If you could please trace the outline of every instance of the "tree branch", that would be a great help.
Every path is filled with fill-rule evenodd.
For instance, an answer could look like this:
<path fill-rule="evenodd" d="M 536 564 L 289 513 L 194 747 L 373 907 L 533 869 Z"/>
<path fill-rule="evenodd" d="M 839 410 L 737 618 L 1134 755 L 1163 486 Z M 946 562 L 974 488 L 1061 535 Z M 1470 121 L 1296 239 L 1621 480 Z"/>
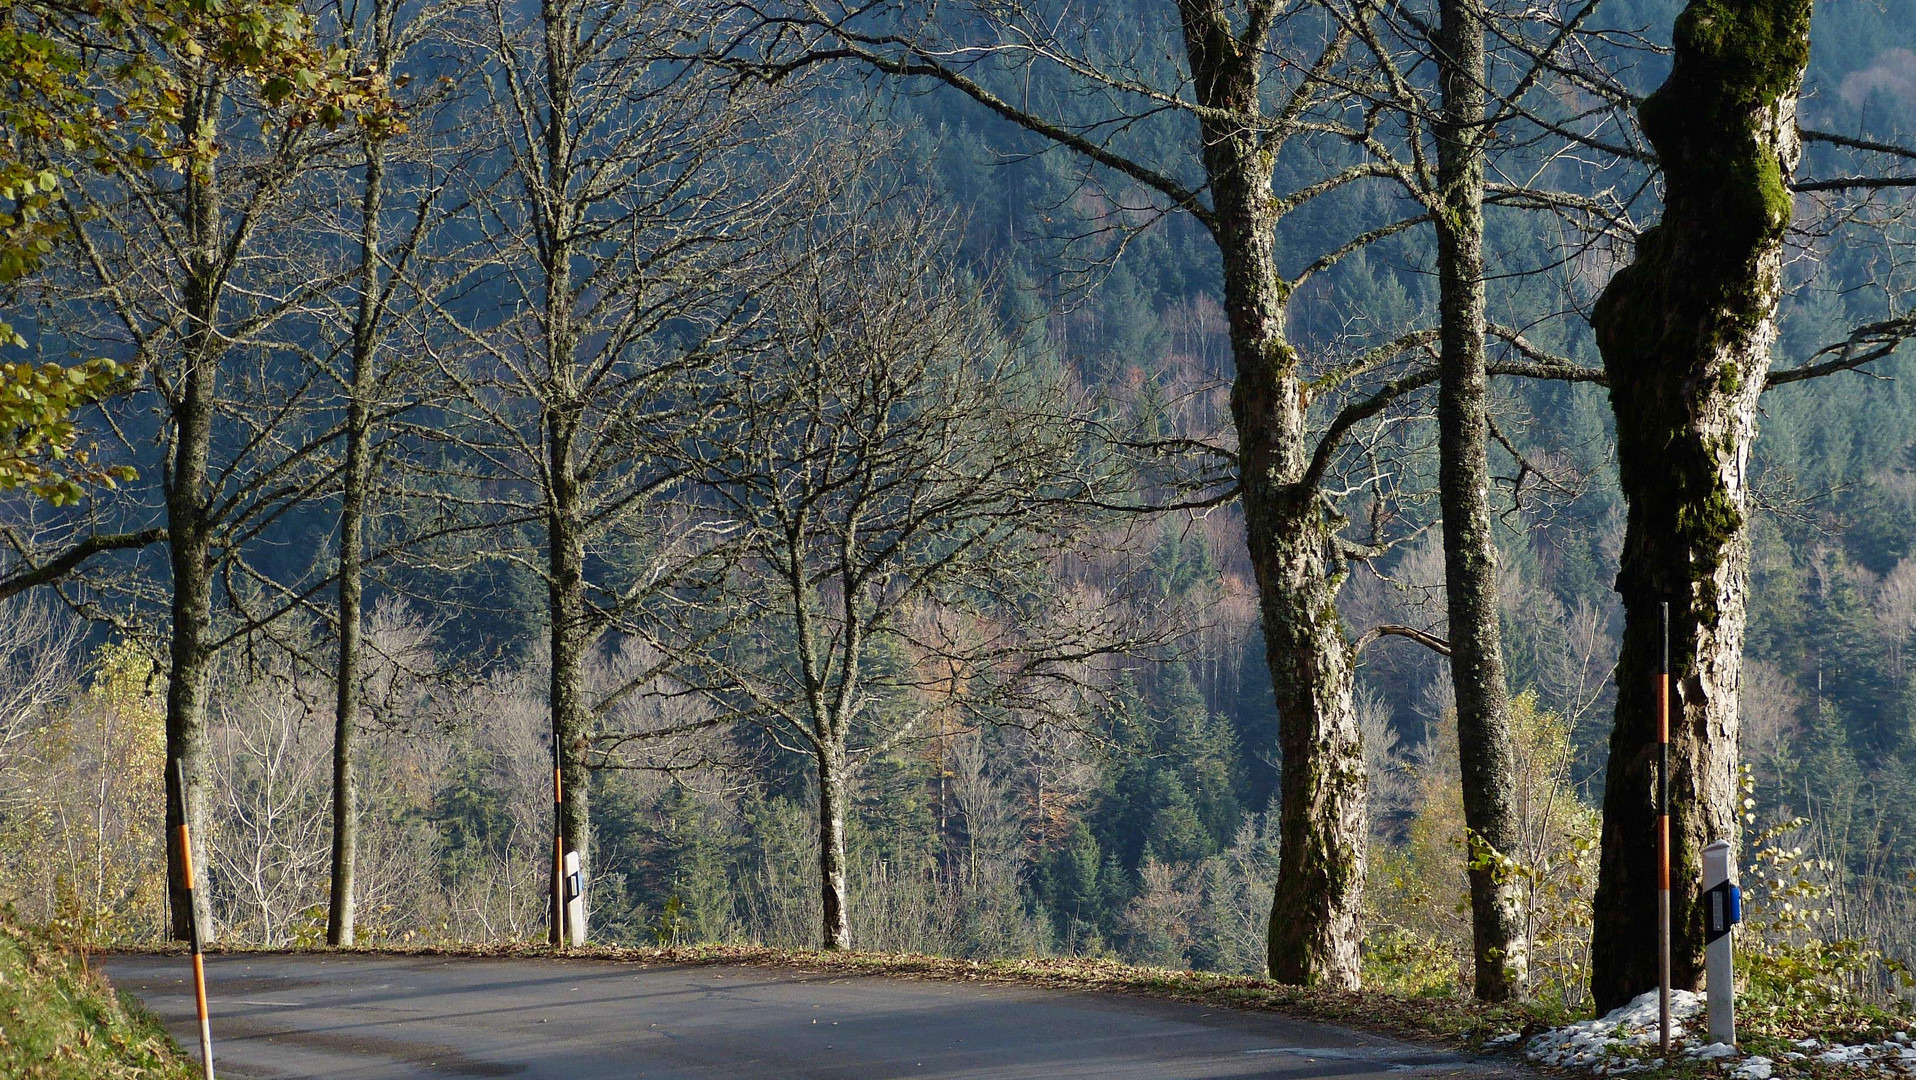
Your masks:
<path fill-rule="evenodd" d="M 1448 641 L 1412 627 L 1395 624 L 1384 624 L 1372 628 L 1359 637 L 1352 645 L 1351 652 L 1353 657 L 1359 655 L 1366 647 L 1382 637 L 1393 636 L 1410 639 L 1446 657 L 1451 656 L 1451 647 Z"/>
<path fill-rule="evenodd" d="M 0 579 L 0 600 L 8 599 L 32 587 L 57 581 L 72 573 L 93 556 L 112 551 L 140 548 L 169 538 L 166 528 L 156 527 L 130 533 L 96 534 L 88 537 L 46 562 L 36 565 L 23 557 L 28 567 Z"/>

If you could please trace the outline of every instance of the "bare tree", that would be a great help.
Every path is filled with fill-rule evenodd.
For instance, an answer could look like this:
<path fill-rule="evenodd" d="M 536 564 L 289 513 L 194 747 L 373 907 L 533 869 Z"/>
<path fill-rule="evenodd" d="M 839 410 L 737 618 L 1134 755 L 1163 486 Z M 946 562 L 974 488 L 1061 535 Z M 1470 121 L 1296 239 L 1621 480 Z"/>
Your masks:
<path fill-rule="evenodd" d="M 736 720 L 761 724 L 776 745 L 809 761 L 816 783 L 822 943 L 833 950 L 850 946 L 845 828 L 849 800 L 862 764 L 913 741 L 937 738 L 935 723 L 1039 723 L 1095 685 L 1098 658 L 1147 647 L 1151 634 L 1131 627 L 1123 604 L 1068 585 L 1056 573 L 1089 518 L 1088 506 L 1111 495 L 1100 455 L 1083 453 L 1071 402 L 996 334 L 982 300 L 949 265 L 933 216 L 915 208 L 888 216 L 841 215 L 797 242 L 803 260 L 762 299 L 764 337 L 737 365 L 720 420 L 689 462 L 690 493 L 721 539 L 700 554 L 707 591 L 659 608 L 666 624 L 658 647 L 675 657 L 672 683 L 719 706 L 710 724 Z"/>
<path fill-rule="evenodd" d="M 75 687 L 79 678 L 73 662 L 82 637 L 78 624 L 52 608 L 46 600 L 30 595 L 0 602 L 0 761 L 13 765 L 36 730 L 42 727 Z"/>
<path fill-rule="evenodd" d="M 328 858 L 325 718 L 320 703 L 323 684 L 309 679 L 301 686 L 292 658 L 279 657 L 263 671 L 230 673 L 218 681 L 220 691 L 209 731 L 213 745 L 209 754 L 213 779 L 211 864 L 203 872 L 214 887 L 224 922 L 238 938 L 274 947 L 285 947 L 298 937 L 324 881 Z"/>
<path fill-rule="evenodd" d="M 338 534 L 331 877 L 327 941 L 335 946 L 354 944 L 358 826 L 354 743 L 363 712 L 364 586 L 368 554 L 366 533 L 381 457 L 390 456 L 391 442 L 380 439 L 424 394 L 428 360 L 414 344 L 423 338 L 421 291 L 428 289 L 415 269 L 423 250 L 433 248 L 462 207 L 445 205 L 453 176 L 472 163 L 460 159 L 463 137 L 444 119 L 448 106 L 457 102 L 451 77 L 415 80 L 410 69 L 445 74 L 444 24 L 470 11 L 456 0 L 405 9 L 390 0 L 340 0 L 324 9 L 326 30 L 359 59 L 360 69 L 381 85 L 416 83 L 426 91 L 395 101 L 392 121 L 360 128 L 357 138 L 338 148 L 343 200 L 356 195 L 357 220 L 343 212 L 337 225 L 357 248 L 351 285 L 340 290 L 338 322 L 344 324 L 343 368 L 333 373 L 343 395 L 338 469 Z"/>
<path fill-rule="evenodd" d="M 733 92 L 715 70 L 674 60 L 673 53 L 695 29 L 682 8 L 668 3 L 622 4 L 609 9 L 579 0 L 551 0 L 531 12 L 499 1 L 489 5 L 486 31 L 471 45 L 490 54 L 491 126 L 508 169 L 498 194 L 479 204 L 491 255 L 476 269 L 473 286 L 497 290 L 501 302 L 470 318 L 446 307 L 476 359 L 457 376 L 475 420 L 468 440 L 493 478 L 492 529 L 537 533 L 536 554 L 513 546 L 508 555 L 545 584 L 555 795 L 563 792 L 555 831 L 553 941 L 558 944 L 564 854 L 574 852 L 589 871 L 590 750 L 599 718 L 645 679 L 594 696 L 586 680 L 588 655 L 656 584 L 655 553 L 672 539 L 655 503 L 675 473 L 651 448 L 685 437 L 702 422 L 701 384 L 737 310 L 736 277 L 778 233 L 767 222 L 785 202 L 804 203 L 809 185 L 830 175 L 801 168 L 776 130 L 804 111 L 785 91 Z"/>

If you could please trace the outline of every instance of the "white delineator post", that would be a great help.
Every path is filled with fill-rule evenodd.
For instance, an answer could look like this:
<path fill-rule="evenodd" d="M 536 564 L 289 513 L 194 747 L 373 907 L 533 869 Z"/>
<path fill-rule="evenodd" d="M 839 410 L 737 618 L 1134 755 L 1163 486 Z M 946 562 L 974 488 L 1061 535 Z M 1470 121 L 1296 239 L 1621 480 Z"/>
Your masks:
<path fill-rule="evenodd" d="M 1735 1045 L 1733 952 L 1731 927 L 1740 920 L 1740 899 L 1731 877 L 1731 844 L 1720 839 L 1706 846 L 1702 853 L 1706 933 L 1706 970 L 1709 1029 L 1712 1041 Z"/>
<path fill-rule="evenodd" d="M 564 856 L 566 911 L 565 925 L 570 937 L 570 944 L 574 946 L 585 946 L 587 936 L 585 902 L 580 854 L 574 850 L 565 852 Z"/>

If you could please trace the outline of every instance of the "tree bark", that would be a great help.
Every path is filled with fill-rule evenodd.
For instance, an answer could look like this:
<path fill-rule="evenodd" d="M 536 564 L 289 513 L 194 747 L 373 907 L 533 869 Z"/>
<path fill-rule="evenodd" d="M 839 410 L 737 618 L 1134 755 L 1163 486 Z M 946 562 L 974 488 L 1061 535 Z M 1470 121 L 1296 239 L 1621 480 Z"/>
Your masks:
<path fill-rule="evenodd" d="M 1303 382 L 1300 358 L 1284 333 L 1288 292 L 1274 257 L 1276 211 L 1271 189 L 1271 161 L 1254 132 L 1216 117 L 1200 122 L 1204 163 L 1213 194 L 1213 234 L 1220 250 L 1227 317 L 1236 373 L 1230 402 L 1237 434 L 1249 550 L 1255 573 L 1279 718 L 1281 751 L 1280 865 L 1266 941 L 1271 977 L 1287 983 L 1354 988 L 1360 983 L 1361 906 L 1368 847 L 1368 779 L 1352 699 L 1352 654 L 1334 601 L 1348 570 L 1335 536 L 1341 522 L 1307 479 L 1309 394 Z M 1240 117 L 1258 114 L 1262 55 L 1257 45 L 1239 42 L 1221 5 L 1181 3 L 1183 35 L 1199 102 Z"/>
<path fill-rule="evenodd" d="M 564 851 L 579 853 L 581 882 L 588 879 L 590 780 L 585 753 L 591 736 L 592 717 L 585 700 L 585 658 L 590 641 L 583 580 L 583 548 L 579 485 L 569 450 L 574 432 L 571 422 L 553 410 L 548 419 L 549 466 L 548 560 L 550 672 L 549 703 L 564 795 L 557 827 Z M 563 885 L 556 879 L 552 888 L 555 901 L 563 901 Z M 553 874 L 563 877 L 563 866 L 555 864 Z M 552 931 L 557 934 L 559 920 L 555 917 Z"/>
<path fill-rule="evenodd" d="M 1618 586 L 1626 615 L 1605 793 L 1602 853 L 1593 929 L 1592 990 L 1599 1011 L 1612 1008 L 1658 983 L 1652 792 L 1657 721 L 1654 690 L 1661 603 L 1672 604 L 1672 678 L 1681 697 L 1671 721 L 1672 976 L 1676 987 L 1695 988 L 1702 970 L 1701 849 L 1715 838 L 1735 842 L 1737 700 L 1748 576 L 1746 469 L 1782 291 L 1781 254 L 1792 207 L 1788 184 L 1798 157 L 1795 104 L 1808 56 L 1810 0 L 1692 0 L 1675 23 L 1673 72 L 1640 109 L 1643 128 L 1660 157 L 1667 188 L 1663 221 L 1640 237 L 1634 262 L 1617 274 L 1598 301 L 1593 320 L 1613 392 L 1622 490 L 1629 506 Z"/>
<path fill-rule="evenodd" d="M 1472 916 L 1475 993 L 1483 1000 L 1502 1001 L 1520 992 L 1527 964 L 1519 879 L 1500 868 L 1495 856 L 1513 851 L 1519 837 L 1514 805 L 1515 772 L 1508 693 L 1501 649 L 1500 611 L 1486 444 L 1488 417 L 1483 239 L 1485 68 L 1483 16 L 1480 0 L 1441 0 L 1437 48 L 1443 103 L 1436 127 L 1440 211 L 1437 222 L 1440 299 L 1439 468 L 1452 684 L 1456 703 L 1465 824 L 1472 841 L 1467 848 Z"/>
<path fill-rule="evenodd" d="M 347 413 L 340 532 L 335 734 L 333 753 L 332 870 L 327 940 L 332 946 L 351 946 L 355 939 L 355 876 L 358 829 L 354 767 L 354 743 L 361 706 L 361 664 L 363 545 L 363 518 L 370 472 L 369 454 L 371 398 L 376 383 L 375 356 L 378 335 L 380 280 L 378 269 L 381 236 L 379 220 L 383 193 L 384 151 L 379 139 L 365 139 L 366 169 L 361 204 L 361 245 L 362 291 L 355 321 Z"/>
<path fill-rule="evenodd" d="M 1279 716 L 1280 770 L 1280 864 L 1266 940 L 1270 977 L 1286 983 L 1356 989 L 1360 982 L 1361 908 L 1368 849 L 1368 777 L 1352 694 L 1353 657 L 1334 600 L 1346 575 L 1344 559 L 1335 542 L 1335 525 L 1318 510 L 1316 492 L 1291 485 L 1252 500 L 1246 470 L 1246 515 Z"/>
<path fill-rule="evenodd" d="M 827 951 L 850 948 L 846 863 L 845 810 L 848 796 L 846 768 L 843 748 L 827 744 L 818 748 L 820 833 L 819 842 L 821 881 L 821 945 Z"/>
<path fill-rule="evenodd" d="M 187 940 L 195 917 L 209 942 L 214 936 L 206 887 L 184 891 L 184 870 L 169 830 L 183 821 L 188 823 L 194 864 L 203 879 L 212 862 L 205 856 L 203 758 L 207 684 L 211 664 L 212 528 L 208 474 L 221 345 L 216 329 L 221 253 L 221 208 L 216 163 L 205 159 L 189 167 L 183 183 L 187 245 L 183 254 L 184 304 L 187 326 L 182 344 L 184 365 L 178 396 L 169 399 L 174 444 L 171 465 L 164 479 L 172 580 L 170 652 L 166 709 L 167 770 L 183 765 L 184 808 L 169 795 L 167 850 L 172 937 Z M 217 83 L 203 79 L 191 84 L 183 102 L 182 131 L 211 142 L 217 130 L 222 94 Z"/>

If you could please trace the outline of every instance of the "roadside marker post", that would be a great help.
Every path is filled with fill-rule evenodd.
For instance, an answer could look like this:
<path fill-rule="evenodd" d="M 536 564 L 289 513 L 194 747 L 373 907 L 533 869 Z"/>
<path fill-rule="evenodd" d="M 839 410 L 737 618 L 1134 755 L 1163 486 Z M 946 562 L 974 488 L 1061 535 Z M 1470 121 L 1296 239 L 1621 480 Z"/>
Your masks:
<path fill-rule="evenodd" d="M 566 926 L 568 910 L 565 895 L 566 863 L 563 831 L 564 800 L 559 736 L 556 729 L 553 734 L 552 752 L 554 806 L 554 859 L 552 864 L 550 942 L 555 948 L 564 948 L 569 939 Z"/>
<path fill-rule="evenodd" d="M 566 927 L 570 935 L 569 939 L 571 946 L 582 947 L 586 942 L 586 926 L 584 893 L 580 854 L 576 850 L 566 852 L 564 856 L 566 910 Z"/>
<path fill-rule="evenodd" d="M 215 1080 L 203 956 L 203 937 L 195 895 L 195 883 L 188 825 L 183 760 L 175 758 L 173 764 L 174 795 L 180 811 L 179 823 L 174 830 L 174 839 L 179 853 L 183 888 L 189 915 L 188 941 L 193 973 L 204 1080 Z"/>
<path fill-rule="evenodd" d="M 1710 1035 L 1713 1042 L 1735 1045 L 1734 980 L 1732 928 L 1741 921 L 1740 887 L 1732 880 L 1731 844 L 1719 838 L 1703 850 L 1703 899 L 1705 908 L 1707 1003 Z"/>
<path fill-rule="evenodd" d="M 1671 1049 L 1671 907 L 1670 883 L 1671 863 L 1669 821 L 1670 806 L 1669 777 L 1670 655 L 1671 645 L 1670 606 L 1667 601 L 1662 604 L 1662 640 L 1658 663 L 1657 688 L 1657 740 L 1658 760 L 1655 798 L 1656 814 L 1658 876 L 1657 922 L 1659 977 L 1659 1024 L 1661 1053 L 1667 1058 Z"/>

